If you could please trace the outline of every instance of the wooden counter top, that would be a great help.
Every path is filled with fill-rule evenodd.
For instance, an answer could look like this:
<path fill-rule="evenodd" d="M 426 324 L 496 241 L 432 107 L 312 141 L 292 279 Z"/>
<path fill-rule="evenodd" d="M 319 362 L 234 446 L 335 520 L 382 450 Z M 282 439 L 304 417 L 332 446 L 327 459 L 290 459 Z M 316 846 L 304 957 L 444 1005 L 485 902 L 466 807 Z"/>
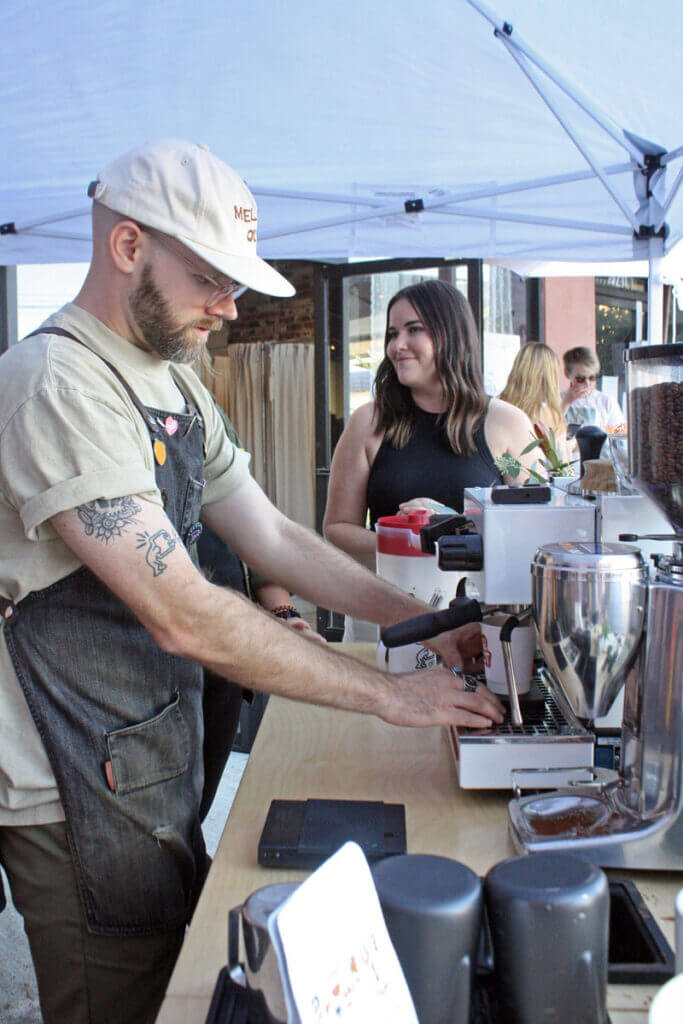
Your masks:
<path fill-rule="evenodd" d="M 227 915 L 230 908 L 243 902 L 255 890 L 269 883 L 303 879 L 307 872 L 265 869 L 256 865 L 257 844 L 271 799 L 350 798 L 405 803 L 408 852 L 440 854 L 465 863 L 482 876 L 497 862 L 515 854 L 507 832 L 508 792 L 460 791 L 446 730 L 397 728 L 369 716 L 321 708 L 272 697 L 255 741 L 208 878 L 170 982 L 157 1024 L 204 1024 L 218 972 L 227 960 Z M 634 880 L 672 947 L 674 896 L 683 885 L 683 874 L 623 873 Z M 608 1003 L 612 1024 L 646 1024 L 648 1004 L 657 990 L 654 986 L 609 986 Z M 374 663 L 375 647 L 369 644 L 342 644 L 338 648 Z"/>

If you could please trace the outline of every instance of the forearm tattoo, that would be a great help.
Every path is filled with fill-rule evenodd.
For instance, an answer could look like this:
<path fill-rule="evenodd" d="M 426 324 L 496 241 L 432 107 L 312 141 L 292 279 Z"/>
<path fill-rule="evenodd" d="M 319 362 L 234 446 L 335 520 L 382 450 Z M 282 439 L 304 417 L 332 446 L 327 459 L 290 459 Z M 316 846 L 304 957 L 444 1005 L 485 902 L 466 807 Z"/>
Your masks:
<path fill-rule="evenodd" d="M 161 575 L 167 567 L 166 559 L 176 547 L 176 540 L 173 534 L 164 528 L 151 535 L 146 532 L 138 533 L 138 549 L 145 548 L 145 560 L 152 570 L 154 577 Z"/>
<path fill-rule="evenodd" d="M 141 508 L 131 496 L 111 500 L 99 499 L 80 506 L 76 510 L 79 518 L 84 525 L 85 536 L 93 536 L 107 544 L 116 537 L 120 537 L 130 524 L 137 522 L 136 517 L 142 512 Z"/>

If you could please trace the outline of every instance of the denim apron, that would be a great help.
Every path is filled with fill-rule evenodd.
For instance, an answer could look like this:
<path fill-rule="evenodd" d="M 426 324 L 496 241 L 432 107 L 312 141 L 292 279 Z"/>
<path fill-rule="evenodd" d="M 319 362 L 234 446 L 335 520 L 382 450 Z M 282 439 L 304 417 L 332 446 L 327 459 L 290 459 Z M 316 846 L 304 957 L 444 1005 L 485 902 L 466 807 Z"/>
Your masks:
<path fill-rule="evenodd" d="M 100 935 L 149 935 L 176 928 L 189 920 L 207 872 L 208 862 L 198 817 L 203 785 L 202 669 L 199 664 L 163 651 L 126 605 L 85 566 L 43 590 L 30 593 L 17 606 L 4 601 L 5 636 L 10 656 L 57 781 L 76 874 L 89 928 Z M 204 426 L 196 407 L 186 398 L 186 411 L 181 414 L 144 406 L 114 366 L 103 360 L 125 387 L 147 425 L 155 454 L 155 476 L 166 512 L 188 550 L 195 551 L 204 482 Z M 54 328 L 49 331 L 85 344 L 68 332 Z M 157 537 L 157 556 L 164 557 L 164 537 Z M 146 556 L 151 566 L 155 553 L 151 549 Z"/>

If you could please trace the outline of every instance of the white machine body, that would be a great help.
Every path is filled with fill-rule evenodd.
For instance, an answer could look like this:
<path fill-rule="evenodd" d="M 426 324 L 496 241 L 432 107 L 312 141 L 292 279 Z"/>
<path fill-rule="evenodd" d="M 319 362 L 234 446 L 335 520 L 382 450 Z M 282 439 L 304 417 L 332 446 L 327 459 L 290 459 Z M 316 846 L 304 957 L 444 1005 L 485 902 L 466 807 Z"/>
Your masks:
<path fill-rule="evenodd" d="M 476 589 L 482 602 L 486 604 L 529 605 L 532 599 L 530 566 L 538 548 L 545 544 L 563 541 L 592 542 L 596 535 L 596 503 L 551 487 L 551 501 L 541 504 L 496 504 L 491 499 L 491 488 L 465 488 L 464 497 L 464 513 L 473 523 L 476 530 L 483 538 L 484 571 L 470 573 L 469 578 Z"/>

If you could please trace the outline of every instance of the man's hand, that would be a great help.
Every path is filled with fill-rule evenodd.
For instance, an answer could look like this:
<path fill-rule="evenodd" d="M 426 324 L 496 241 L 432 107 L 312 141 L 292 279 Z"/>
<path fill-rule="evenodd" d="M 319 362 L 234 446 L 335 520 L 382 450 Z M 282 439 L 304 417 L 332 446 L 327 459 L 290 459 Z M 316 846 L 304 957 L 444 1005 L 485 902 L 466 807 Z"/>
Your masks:
<path fill-rule="evenodd" d="M 466 672 L 476 672 L 482 670 L 482 638 L 480 622 L 471 622 L 452 630 L 447 631 L 424 644 L 436 652 L 447 666 L 461 668 Z"/>
<path fill-rule="evenodd" d="M 496 696 L 482 684 L 474 692 L 466 691 L 462 680 L 443 667 L 398 674 L 391 676 L 388 710 L 381 716 L 393 725 L 429 726 L 438 725 L 456 725 L 474 728 L 489 728 L 494 723 L 501 723 L 504 715 L 503 706 Z"/>

